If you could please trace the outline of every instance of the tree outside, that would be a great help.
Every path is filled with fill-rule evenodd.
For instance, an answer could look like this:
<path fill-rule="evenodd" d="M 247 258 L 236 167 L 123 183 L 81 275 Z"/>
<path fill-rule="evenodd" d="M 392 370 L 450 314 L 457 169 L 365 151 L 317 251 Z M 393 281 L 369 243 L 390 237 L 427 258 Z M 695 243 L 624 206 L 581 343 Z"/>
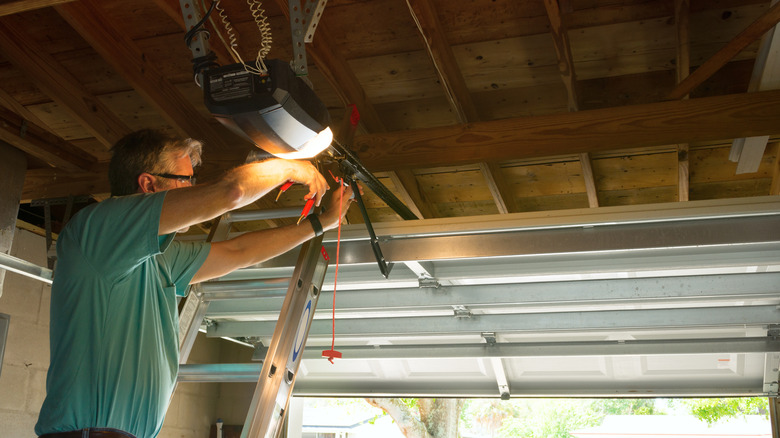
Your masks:
<path fill-rule="evenodd" d="M 379 408 L 391 418 L 406 438 L 460 438 L 473 437 L 496 438 L 572 438 L 571 432 L 579 429 L 600 425 L 605 417 L 617 415 L 653 415 L 680 414 L 691 415 L 711 425 L 730 419 L 754 415 L 762 415 L 768 419 L 768 398 L 660 399 L 514 399 L 506 401 L 495 399 L 455 399 L 449 398 L 407 399 L 372 398 L 364 400 L 370 405 Z M 345 399 L 350 407 L 357 403 L 358 399 Z"/>

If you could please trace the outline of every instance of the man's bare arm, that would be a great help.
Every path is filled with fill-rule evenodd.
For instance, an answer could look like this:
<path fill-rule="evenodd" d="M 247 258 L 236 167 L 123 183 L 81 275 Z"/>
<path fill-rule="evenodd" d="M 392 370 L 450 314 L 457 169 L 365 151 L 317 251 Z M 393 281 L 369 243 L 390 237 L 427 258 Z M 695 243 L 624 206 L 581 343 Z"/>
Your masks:
<path fill-rule="evenodd" d="M 206 260 L 194 277 L 191 283 L 196 283 L 225 275 L 235 270 L 262 262 L 292 249 L 315 236 L 314 231 L 307 219 L 299 224 L 247 233 L 230 240 L 212 243 L 211 249 Z M 338 191 L 332 195 L 328 210 L 321 215 L 320 219 L 324 230 L 333 229 L 342 220 L 352 201 L 352 188 L 341 189 L 345 191 L 340 198 Z M 340 199 L 342 203 L 341 208 L 339 204 Z"/>
<path fill-rule="evenodd" d="M 228 211 L 250 204 L 285 182 L 292 181 L 309 186 L 308 198 L 315 197 L 317 206 L 328 187 L 325 179 L 310 162 L 275 159 L 250 163 L 231 170 L 221 179 L 213 183 L 181 188 L 168 191 L 163 204 L 158 233 L 164 235 L 214 218 Z"/>

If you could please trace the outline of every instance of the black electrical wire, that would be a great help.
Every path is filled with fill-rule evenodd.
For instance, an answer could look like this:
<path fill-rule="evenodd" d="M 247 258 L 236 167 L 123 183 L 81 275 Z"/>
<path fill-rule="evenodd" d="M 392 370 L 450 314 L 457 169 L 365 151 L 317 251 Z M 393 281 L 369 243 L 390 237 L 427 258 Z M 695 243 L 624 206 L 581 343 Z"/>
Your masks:
<path fill-rule="evenodd" d="M 211 4 L 204 17 L 197 23 L 191 29 L 185 33 L 184 39 L 186 44 L 188 48 L 191 48 L 191 44 L 193 39 L 198 33 L 205 32 L 206 36 L 205 39 L 208 40 L 210 36 L 210 34 L 204 26 L 205 21 L 208 19 L 213 10 L 215 6 L 215 2 L 212 0 Z"/>
<path fill-rule="evenodd" d="M 192 42 L 198 34 L 203 34 L 204 41 L 206 41 L 210 38 L 210 34 L 204 25 L 215 7 L 215 3 L 213 0 L 210 6 L 201 20 L 187 32 L 184 37 L 186 46 L 191 49 Z M 209 50 L 209 52 L 202 56 L 192 58 L 193 68 L 193 73 L 196 79 L 196 84 L 198 75 L 203 71 L 211 68 L 219 66 L 216 55 L 213 51 Z"/>

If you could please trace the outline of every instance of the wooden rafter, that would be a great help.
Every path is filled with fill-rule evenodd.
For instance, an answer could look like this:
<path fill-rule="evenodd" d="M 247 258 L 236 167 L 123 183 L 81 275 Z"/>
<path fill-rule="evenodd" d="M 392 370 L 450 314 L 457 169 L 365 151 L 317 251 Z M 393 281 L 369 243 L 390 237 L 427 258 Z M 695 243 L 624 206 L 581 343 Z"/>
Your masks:
<path fill-rule="evenodd" d="M 389 171 L 391 172 L 381 172 L 376 174 L 377 177 L 388 177 L 391 181 L 399 198 L 417 217 L 421 219 L 425 217 L 418 207 L 417 204 L 410 194 L 406 187 L 401 180 L 397 172 Z M 415 190 L 417 187 L 415 184 Z"/>
<path fill-rule="evenodd" d="M 588 199 L 589 207 L 594 208 L 599 206 L 598 196 L 598 192 L 595 184 L 595 180 L 591 161 L 590 154 L 586 153 L 581 153 L 579 156 L 579 160 L 582 168 L 584 181 L 585 181 L 587 195 Z"/>
<path fill-rule="evenodd" d="M 509 192 L 506 189 L 506 183 L 501 173 L 500 166 L 496 163 L 489 163 L 481 162 L 479 165 L 480 170 L 485 180 L 493 198 L 499 213 L 504 214 L 511 212 L 516 211 L 516 206 L 510 211 L 509 206 L 505 200 L 510 198 L 505 195 Z"/>
<path fill-rule="evenodd" d="M 20 203 L 25 203 L 35 199 L 65 197 L 71 195 L 91 194 L 96 195 L 98 199 L 104 199 L 110 191 L 109 181 L 107 177 L 108 167 L 107 163 L 95 165 L 92 171 L 68 172 L 61 169 L 48 168 L 42 169 L 27 169 Z"/>
<path fill-rule="evenodd" d="M 407 4 L 413 19 L 419 31 L 427 52 L 436 72 L 450 108 L 460 124 L 478 121 L 479 115 L 471 95 L 453 52 L 439 21 L 436 11 L 429 0 L 407 0 Z M 507 209 L 505 200 L 506 194 L 501 191 L 502 184 L 497 184 L 496 179 L 502 177 L 493 173 L 491 169 L 498 168 L 498 163 L 480 163 L 480 168 L 498 209 L 502 213 L 506 213 Z"/>
<path fill-rule="evenodd" d="M 678 201 L 689 201 L 689 183 L 690 179 L 689 164 L 689 144 L 681 144 L 677 146 L 678 190 Z"/>
<path fill-rule="evenodd" d="M 2 89 L 0 89 L 0 105 L 16 114 L 22 118 L 52 133 L 52 131 L 40 118 L 30 111 L 23 105 L 13 98 L 9 93 Z"/>
<path fill-rule="evenodd" d="M 0 3 L 0 16 L 5 16 L 52 6 L 59 4 L 70 2 L 75 0 L 17 0 L 15 1 L 11 1 Z"/>
<path fill-rule="evenodd" d="M 748 88 L 748 92 L 776 89 L 780 88 L 780 27 L 776 25 L 774 29 L 769 30 L 762 40 L 754 65 L 753 73 Z M 757 172 L 762 161 L 768 142 L 768 136 L 740 138 L 734 140 L 730 156 L 731 160 L 737 162 L 736 174 L 753 173 Z M 780 1 L 774 0 L 772 4 L 778 4 Z"/>
<path fill-rule="evenodd" d="M 459 123 L 466 123 L 479 120 L 479 116 L 456 59 L 439 22 L 436 11 L 429 0 L 406 0 L 413 19 L 420 33 L 426 49 L 443 88 L 448 102 Z"/>
<path fill-rule="evenodd" d="M 558 61 L 558 66 L 561 78 L 567 91 L 569 112 L 579 111 L 579 95 L 576 75 L 567 26 L 564 19 L 563 7 L 571 8 L 571 4 L 561 5 L 560 0 L 543 0 L 550 24 L 551 33 Z M 579 154 L 579 158 L 586 189 L 589 207 L 599 207 L 598 194 L 593 173 L 590 155 L 587 151 Z"/>
<path fill-rule="evenodd" d="M 318 27 L 313 40 L 307 47 L 307 55 L 311 57 L 318 68 L 338 94 L 344 105 L 355 104 L 360 112 L 362 123 L 369 132 L 381 133 L 387 131 L 375 108 L 366 95 L 365 91 L 359 82 L 353 71 L 349 68 L 347 60 L 340 53 L 336 44 L 332 42 L 329 36 L 326 23 L 321 21 Z M 275 0 L 284 14 L 289 21 L 289 9 L 287 0 Z"/>
<path fill-rule="evenodd" d="M 558 60 L 558 65 L 560 74 L 567 91 L 569 111 L 579 111 L 579 94 L 577 88 L 577 82 L 568 31 L 559 4 L 559 0 L 543 0 L 551 26 L 551 33 Z"/>
<path fill-rule="evenodd" d="M 675 17 L 677 46 L 676 65 L 676 75 L 678 84 L 687 78 L 690 72 L 690 45 L 689 30 L 690 0 L 675 0 Z M 677 162 L 678 172 L 678 201 L 689 201 L 689 144 L 678 144 Z M 688 98 L 687 94 L 684 98 Z"/>
<path fill-rule="evenodd" d="M 775 134 L 780 130 L 776 123 L 780 118 L 780 91 L 757 92 L 584 111 L 578 112 L 473 123 L 469 124 L 357 136 L 355 140 L 356 149 L 361 151 L 361 159 L 370 170 L 377 171 L 402 167 L 443 166 L 494 160 L 504 160 L 574 154 L 621 149 L 628 147 L 646 147 L 707 141 L 716 141 L 743 136 Z"/>
<path fill-rule="evenodd" d="M 773 27 L 780 21 L 780 1 L 770 8 L 733 39 L 725 46 L 701 65 L 692 73 L 676 86 L 676 87 L 668 96 L 669 99 L 680 99 L 687 95 L 694 89 L 710 77 L 735 56 Z"/>
<path fill-rule="evenodd" d="M 772 180 L 770 190 L 770 195 L 780 195 L 780 143 L 776 143 L 775 146 L 776 153 L 774 163 L 773 162 Z"/>
<path fill-rule="evenodd" d="M 176 88 L 171 82 L 167 80 L 151 62 L 146 59 L 136 44 L 109 22 L 111 21 L 102 11 L 101 5 L 96 0 L 83 0 L 76 2 L 55 6 L 58 13 L 121 75 L 151 104 L 156 108 L 181 135 L 200 139 L 209 145 L 214 150 L 223 151 L 228 149 L 228 145 L 209 123 Z"/>
<path fill-rule="evenodd" d="M 96 160 L 92 157 L 74 147 L 69 143 L 54 135 L 43 128 L 21 117 L 12 111 L 0 109 L 0 140 L 5 142 L 31 155 L 66 171 L 85 171 L 91 169 Z"/>
<path fill-rule="evenodd" d="M 72 75 L 40 46 L 33 41 L 16 23 L 13 17 L 5 17 L 0 22 L 0 50 L 18 67 L 35 80 L 37 85 L 56 101 L 65 107 L 76 120 L 99 141 L 109 147 L 131 130 L 99 100 L 83 87 L 77 79 Z"/>
<path fill-rule="evenodd" d="M 426 197 L 424 193 L 420 188 L 416 177 L 410 169 L 406 168 L 402 168 L 395 171 L 391 178 L 396 184 L 396 177 L 398 182 L 397 187 L 403 188 L 402 195 L 409 198 L 410 207 L 416 215 L 422 219 L 434 218 L 438 216 L 431 202 Z"/>

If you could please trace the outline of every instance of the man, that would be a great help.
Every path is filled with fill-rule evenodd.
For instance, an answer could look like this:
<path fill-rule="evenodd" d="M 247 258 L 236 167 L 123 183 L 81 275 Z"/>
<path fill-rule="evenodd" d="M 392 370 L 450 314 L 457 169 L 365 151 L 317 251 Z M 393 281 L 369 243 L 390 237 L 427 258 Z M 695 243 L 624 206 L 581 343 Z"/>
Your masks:
<path fill-rule="evenodd" d="M 200 164 L 200 142 L 177 140 L 156 131 L 146 130 L 127 135 L 113 147 L 109 175 L 113 197 L 79 211 L 62 231 L 57 242 L 58 264 L 52 289 L 50 339 L 51 363 L 47 378 L 47 393 L 35 431 L 45 438 L 118 437 L 152 438 L 159 433 L 178 372 L 178 321 L 176 295 L 183 296 L 188 285 L 221 276 L 236 269 L 256 264 L 289 250 L 322 232 L 338 225 L 350 204 L 351 188 L 342 188 L 344 207 L 339 209 L 340 196 L 333 196 L 330 208 L 319 217 L 313 215 L 301 224 L 248 233 L 234 239 L 215 243 L 173 241 L 176 232 L 253 202 L 288 180 L 306 185 L 318 206 L 328 186 L 324 177 L 308 162 L 275 159 L 242 165 L 212 184 L 194 185 L 193 166 Z"/>

